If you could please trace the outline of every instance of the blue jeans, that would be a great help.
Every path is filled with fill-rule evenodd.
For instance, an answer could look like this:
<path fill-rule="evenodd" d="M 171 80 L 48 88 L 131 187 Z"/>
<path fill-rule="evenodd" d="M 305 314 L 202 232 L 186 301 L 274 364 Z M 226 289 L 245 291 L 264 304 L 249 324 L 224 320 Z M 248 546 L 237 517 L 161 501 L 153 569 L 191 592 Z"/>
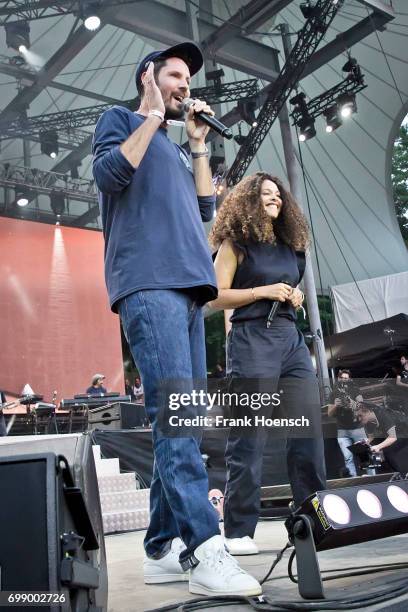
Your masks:
<path fill-rule="evenodd" d="M 145 539 L 145 549 L 148 556 L 158 557 L 167 548 L 169 540 L 180 536 L 187 548 L 180 556 L 180 562 L 186 560 L 202 542 L 219 533 L 218 515 L 208 498 L 208 479 L 199 448 L 200 437 L 163 437 L 158 426 L 159 408 L 158 390 L 165 380 L 176 379 L 187 381 L 206 378 L 206 365 L 204 323 L 201 308 L 185 292 L 174 290 L 142 290 L 133 293 L 119 301 L 119 311 L 124 332 L 142 379 L 145 393 L 145 405 L 147 414 L 152 426 L 154 458 L 154 469 L 150 493 L 150 523 Z"/>
<path fill-rule="evenodd" d="M 350 476 L 354 477 L 357 476 L 356 466 L 355 465 L 353 453 L 347 448 L 354 443 L 358 442 L 366 438 L 366 433 L 364 428 L 356 428 L 354 429 L 338 429 L 338 442 L 344 458 L 346 468 L 349 470 Z"/>

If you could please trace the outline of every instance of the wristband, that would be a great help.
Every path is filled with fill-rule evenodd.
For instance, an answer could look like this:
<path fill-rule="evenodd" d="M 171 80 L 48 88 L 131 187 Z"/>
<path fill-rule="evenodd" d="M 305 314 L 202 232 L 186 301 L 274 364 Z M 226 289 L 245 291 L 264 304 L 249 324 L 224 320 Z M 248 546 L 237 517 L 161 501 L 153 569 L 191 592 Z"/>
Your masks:
<path fill-rule="evenodd" d="M 162 122 L 164 122 L 164 113 L 161 112 L 161 111 L 154 109 L 152 110 L 150 110 L 148 114 L 150 116 L 156 116 L 161 119 Z"/>
<path fill-rule="evenodd" d="M 209 151 L 207 147 L 205 145 L 205 150 L 201 152 L 191 152 L 191 156 L 194 160 L 195 159 L 203 157 L 208 157 L 209 155 Z"/>
<path fill-rule="evenodd" d="M 254 292 L 254 288 L 251 288 L 252 298 L 253 296 L 253 301 L 257 301 L 257 298 Z"/>

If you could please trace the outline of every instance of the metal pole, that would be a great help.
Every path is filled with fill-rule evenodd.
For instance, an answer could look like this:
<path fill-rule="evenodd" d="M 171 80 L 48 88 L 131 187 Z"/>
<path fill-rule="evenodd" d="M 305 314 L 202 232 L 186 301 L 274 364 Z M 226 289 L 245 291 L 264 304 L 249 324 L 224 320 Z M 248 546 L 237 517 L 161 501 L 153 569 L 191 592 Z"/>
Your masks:
<path fill-rule="evenodd" d="M 322 403 L 326 402 L 327 394 L 327 388 L 329 384 L 329 375 L 326 354 L 318 305 L 316 287 L 313 271 L 311 257 L 310 253 L 306 253 L 306 267 L 303 279 L 305 294 L 307 298 L 307 305 L 311 331 L 313 335 L 313 343 L 319 382 L 320 394 Z M 290 188 L 292 193 L 302 210 L 304 210 L 298 161 L 295 155 L 295 141 L 290 124 L 287 106 L 286 103 L 279 115 L 279 119 L 284 153 Z M 280 25 L 284 49 L 285 56 L 286 60 L 291 51 L 289 28 L 288 24 L 285 23 Z M 280 70 L 279 65 L 276 70 Z"/>

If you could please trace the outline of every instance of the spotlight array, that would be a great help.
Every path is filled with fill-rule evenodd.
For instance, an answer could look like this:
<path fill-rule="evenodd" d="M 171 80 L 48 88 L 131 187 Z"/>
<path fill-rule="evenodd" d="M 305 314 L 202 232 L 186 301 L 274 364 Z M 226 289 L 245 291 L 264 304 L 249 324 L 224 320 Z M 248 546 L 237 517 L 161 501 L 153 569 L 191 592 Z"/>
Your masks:
<path fill-rule="evenodd" d="M 295 544 L 299 582 L 299 593 L 306 598 L 323 598 L 324 594 L 316 552 L 407 533 L 408 529 L 408 480 L 391 481 L 317 492 L 306 499 L 285 523 L 289 533 L 290 540 Z"/>
<path fill-rule="evenodd" d="M 348 60 L 341 69 L 348 74 L 346 78 L 338 84 L 329 90 L 307 102 L 305 94 L 301 92 L 289 100 L 294 107 L 291 114 L 294 120 L 294 124 L 298 126 L 299 130 L 299 140 L 303 142 L 317 135 L 314 126 L 314 121 L 318 116 L 323 115 L 326 121 L 326 132 L 331 133 L 338 129 L 343 123 L 343 120 L 351 117 L 357 111 L 356 94 L 366 87 L 364 83 L 364 78 L 356 59 L 349 56 Z"/>

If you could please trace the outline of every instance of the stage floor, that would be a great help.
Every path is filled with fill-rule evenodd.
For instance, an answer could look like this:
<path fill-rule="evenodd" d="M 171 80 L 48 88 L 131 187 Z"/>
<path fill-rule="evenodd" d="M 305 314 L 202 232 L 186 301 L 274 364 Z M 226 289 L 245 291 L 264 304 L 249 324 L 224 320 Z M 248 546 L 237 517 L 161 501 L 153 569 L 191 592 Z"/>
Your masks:
<path fill-rule="evenodd" d="M 109 612 L 139 612 L 198 597 L 188 594 L 188 583 L 176 583 L 164 585 L 144 585 L 142 569 L 144 531 L 128 533 L 106 536 L 106 541 L 109 584 Z M 334 569 L 339 572 L 351 566 L 365 568 L 369 565 L 402 562 L 408 562 L 408 534 L 319 553 L 320 569 Z M 239 557 L 241 565 L 260 580 L 266 575 L 278 551 L 282 549 L 287 541 L 286 530 L 282 520 L 260 522 L 257 529 L 255 540 L 262 554 L 254 556 Z M 408 576 L 407 570 L 399 570 L 325 582 L 326 598 L 351 597 L 385 587 L 394 579 Z M 298 594 L 297 587 L 287 578 L 287 564 L 291 549 L 288 549 L 272 574 L 273 579 L 264 584 L 264 593 L 275 600 L 302 601 Z M 408 596 L 368 607 L 361 607 L 357 610 L 375 611 L 384 610 L 396 612 L 408 610 Z M 206 610 L 233 612 L 252 610 L 249 606 L 241 605 L 228 607 L 216 608 L 209 606 Z"/>

